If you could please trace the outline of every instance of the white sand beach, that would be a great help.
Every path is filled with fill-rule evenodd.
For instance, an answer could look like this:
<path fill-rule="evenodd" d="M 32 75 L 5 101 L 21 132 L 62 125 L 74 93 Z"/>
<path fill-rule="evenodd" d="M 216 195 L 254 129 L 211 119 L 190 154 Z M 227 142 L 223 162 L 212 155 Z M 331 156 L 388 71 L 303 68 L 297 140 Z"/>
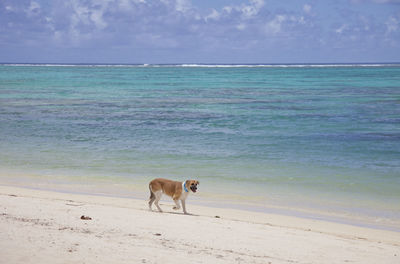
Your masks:
<path fill-rule="evenodd" d="M 163 213 L 149 211 L 145 200 L 83 195 L 36 190 L 5 186 L 0 186 L 0 249 L 1 263 L 130 263 L 364 263 L 400 263 L 400 233 L 308 219 L 227 209 L 210 208 L 192 205 L 189 198 L 187 203 L 188 211 L 193 215 L 186 215 L 172 210 L 172 203 L 162 202 L 161 207 L 167 212 Z M 92 220 L 82 220 L 81 216 L 89 216 Z"/>

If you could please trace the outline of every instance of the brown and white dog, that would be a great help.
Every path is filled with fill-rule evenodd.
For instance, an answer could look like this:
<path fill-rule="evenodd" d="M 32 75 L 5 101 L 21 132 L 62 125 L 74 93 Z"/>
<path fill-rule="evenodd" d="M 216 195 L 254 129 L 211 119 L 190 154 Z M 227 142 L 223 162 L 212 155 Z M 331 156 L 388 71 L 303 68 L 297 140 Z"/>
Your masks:
<path fill-rule="evenodd" d="M 174 181 L 166 179 L 159 178 L 152 180 L 149 184 L 150 194 L 149 205 L 149 209 L 152 210 L 152 206 L 153 202 L 154 202 L 159 211 L 163 212 L 158 203 L 161 198 L 162 194 L 164 193 L 171 197 L 174 201 L 176 205 L 172 208 L 176 210 L 180 209 L 179 201 L 181 201 L 184 214 L 188 214 L 186 210 L 185 201 L 190 191 L 194 193 L 197 191 L 197 186 L 200 182 L 196 180 L 187 180 L 183 182 Z"/>

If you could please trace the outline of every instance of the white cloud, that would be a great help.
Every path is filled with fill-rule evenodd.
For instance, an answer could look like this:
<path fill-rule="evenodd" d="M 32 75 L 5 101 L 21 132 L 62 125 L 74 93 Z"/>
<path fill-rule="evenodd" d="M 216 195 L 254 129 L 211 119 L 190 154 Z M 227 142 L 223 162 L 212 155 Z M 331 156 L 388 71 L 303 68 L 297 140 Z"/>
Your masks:
<path fill-rule="evenodd" d="M 36 10 L 41 8 L 40 7 L 40 6 L 37 2 L 33 1 L 30 3 L 29 11 L 31 11 L 31 12 Z"/>
<path fill-rule="evenodd" d="M 390 17 L 386 22 L 386 24 L 385 22 L 387 28 L 386 33 L 387 34 L 389 34 L 393 32 L 397 32 L 397 31 L 399 27 L 399 21 L 394 17 Z"/>
<path fill-rule="evenodd" d="M 259 10 L 260 9 L 264 6 L 265 2 L 264 4 L 264 0 L 250 0 L 250 2 L 253 6 Z"/>
<path fill-rule="evenodd" d="M 223 12 L 224 10 L 227 14 L 231 14 L 234 11 L 241 13 L 241 18 L 244 19 L 249 19 L 255 17 L 259 12 L 264 5 L 264 0 L 249 0 L 249 4 L 243 4 L 239 6 L 227 6 L 223 7 Z"/>
<path fill-rule="evenodd" d="M 262 0 L 250 0 L 250 4 L 248 5 L 243 5 L 241 8 L 242 16 L 246 19 L 252 18 L 253 17 L 258 14 L 258 13 L 263 6 L 264 5 L 264 1 Z"/>
<path fill-rule="evenodd" d="M 73 1 L 73 9 L 74 13 L 71 17 L 71 27 L 77 28 L 79 25 L 81 23 L 88 26 L 93 25 L 98 29 L 103 29 L 109 24 L 104 20 L 103 15 L 109 4 L 109 0 L 94 2 L 98 5 L 91 5 L 91 3 L 78 1 Z"/>
<path fill-rule="evenodd" d="M 343 24 L 343 25 L 335 30 L 336 33 L 341 34 L 345 31 L 343 30 L 345 30 L 349 27 L 345 24 Z"/>
<path fill-rule="evenodd" d="M 237 28 L 237 29 L 241 31 L 245 29 L 246 29 L 247 26 L 245 25 L 247 24 L 241 23 L 235 27 Z"/>
<path fill-rule="evenodd" d="M 69 20 L 69 25 L 65 28 L 57 28 L 55 21 L 58 17 L 45 17 L 48 25 L 52 32 L 52 39 L 57 43 L 61 45 L 68 43 L 74 46 L 78 46 L 85 42 L 89 42 L 101 34 L 100 32 L 104 30 L 108 25 L 108 22 L 104 19 L 104 14 L 111 4 L 115 4 L 118 8 L 120 3 L 117 3 L 113 0 L 91 0 L 87 1 L 73 0 L 65 4 L 64 9 L 68 14 L 65 18 Z"/>
<path fill-rule="evenodd" d="M 93 10 L 90 16 L 91 19 L 94 23 L 98 29 L 104 29 L 107 25 L 103 18 L 103 10 Z"/>
<path fill-rule="evenodd" d="M 176 11 L 184 13 L 191 9 L 191 3 L 187 0 L 176 0 L 175 5 L 175 7 Z"/>
<path fill-rule="evenodd" d="M 120 0 L 119 2 L 118 0 L 118 5 L 120 9 L 126 11 L 130 11 L 133 7 L 133 3 L 135 3 L 130 0 Z"/>
<path fill-rule="evenodd" d="M 30 16 L 31 16 L 39 13 L 40 11 L 40 6 L 37 2 L 33 1 L 31 1 L 29 7 L 24 11 Z"/>
<path fill-rule="evenodd" d="M 212 12 L 208 15 L 205 17 L 205 21 L 212 20 L 218 20 L 220 17 L 220 13 L 214 9 L 212 9 Z"/>
<path fill-rule="evenodd" d="M 223 11 L 224 11 L 229 14 L 231 13 L 234 8 L 231 6 L 225 6 L 224 8 L 223 6 Z"/>
<path fill-rule="evenodd" d="M 74 27 L 78 26 L 80 22 L 86 25 L 87 25 L 90 23 L 89 14 L 89 10 L 87 6 L 82 6 L 76 1 L 74 2 L 73 3 L 73 10 L 74 12 L 71 17 L 71 26 Z"/>
<path fill-rule="evenodd" d="M 303 10 L 306 14 L 310 14 L 311 12 L 312 6 L 308 4 L 306 4 L 303 6 Z"/>
<path fill-rule="evenodd" d="M 283 15 L 276 15 L 275 18 L 266 24 L 265 29 L 266 33 L 269 34 L 275 35 L 281 32 L 282 28 L 282 23 L 286 21 L 287 20 L 287 16 Z"/>
<path fill-rule="evenodd" d="M 252 17 L 256 15 L 258 12 L 258 11 L 255 7 L 250 5 L 246 5 L 241 8 L 241 11 L 243 15 L 243 17 L 247 19 Z"/>

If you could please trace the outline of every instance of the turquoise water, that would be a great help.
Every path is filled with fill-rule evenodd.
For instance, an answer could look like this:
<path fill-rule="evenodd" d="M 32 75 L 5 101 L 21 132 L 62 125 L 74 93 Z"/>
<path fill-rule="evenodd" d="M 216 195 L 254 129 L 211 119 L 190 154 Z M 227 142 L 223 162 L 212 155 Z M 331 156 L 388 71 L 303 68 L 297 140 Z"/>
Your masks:
<path fill-rule="evenodd" d="M 3 178 L 47 184 L 68 183 L 91 186 L 98 184 L 123 186 L 127 192 L 147 192 L 146 182 L 154 177 L 167 177 L 177 179 L 195 178 L 201 181 L 199 200 L 211 198 L 240 202 L 246 201 L 263 206 L 277 206 L 320 209 L 342 213 L 395 220 L 400 220 L 400 65 L 336 65 L 226 66 L 197 67 L 188 65 L 135 66 L 33 65 L 1 65 L 0 71 L 0 167 Z"/>

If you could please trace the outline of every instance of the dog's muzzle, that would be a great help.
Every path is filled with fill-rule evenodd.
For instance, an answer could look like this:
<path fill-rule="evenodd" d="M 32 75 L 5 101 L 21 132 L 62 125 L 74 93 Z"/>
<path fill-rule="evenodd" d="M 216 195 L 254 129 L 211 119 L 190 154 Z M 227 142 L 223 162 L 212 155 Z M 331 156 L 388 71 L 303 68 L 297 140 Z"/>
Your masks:
<path fill-rule="evenodd" d="M 197 191 L 197 186 L 195 185 L 191 185 L 190 188 L 194 193 Z"/>

